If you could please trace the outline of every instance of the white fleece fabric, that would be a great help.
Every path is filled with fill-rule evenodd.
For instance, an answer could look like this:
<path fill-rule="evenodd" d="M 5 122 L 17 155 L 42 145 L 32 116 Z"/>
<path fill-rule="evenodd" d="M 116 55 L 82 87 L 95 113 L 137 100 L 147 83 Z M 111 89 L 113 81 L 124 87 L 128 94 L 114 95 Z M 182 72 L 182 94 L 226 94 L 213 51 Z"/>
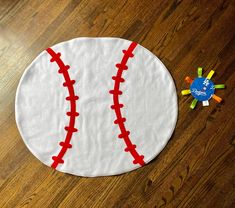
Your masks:
<path fill-rule="evenodd" d="M 89 177 L 115 175 L 130 171 L 145 165 L 161 152 L 169 140 L 174 130 L 176 124 L 178 109 L 176 89 L 170 73 L 159 59 L 149 51 L 140 45 L 120 38 L 78 38 L 57 44 L 42 52 L 26 69 L 21 79 L 17 89 L 15 104 L 16 122 L 23 140 L 30 151 L 43 163 L 60 171 L 76 175 Z"/>

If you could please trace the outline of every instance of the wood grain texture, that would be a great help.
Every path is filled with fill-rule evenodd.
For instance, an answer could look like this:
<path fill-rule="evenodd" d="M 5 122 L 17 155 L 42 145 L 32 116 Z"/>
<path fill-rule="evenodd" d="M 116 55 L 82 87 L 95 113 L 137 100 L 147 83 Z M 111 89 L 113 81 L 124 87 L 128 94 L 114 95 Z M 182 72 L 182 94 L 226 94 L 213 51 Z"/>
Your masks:
<path fill-rule="evenodd" d="M 44 0 L 40 1 L 30 0 L 0 0 L 0 7 L 0 151 L 0 207 L 130 207 L 201 207 L 223 207 L 230 208 L 235 207 L 235 106 L 235 94 L 234 90 L 235 78 L 235 3 L 231 0 L 180 0 L 176 1 L 154 0 Z M 179 114 L 176 129 L 169 143 L 157 158 L 143 168 L 123 175 L 110 177 L 88 178 L 77 177 L 55 171 L 39 162 L 29 151 L 24 144 L 16 127 L 14 115 L 14 103 L 16 88 L 23 71 L 40 52 L 56 43 L 73 38 L 83 36 L 95 37 L 100 36 L 107 36 L 120 37 L 136 41 L 156 54 L 164 63 L 172 74 L 176 84 L 179 101 Z M 217 95 L 225 99 L 221 105 L 212 100 L 209 107 L 203 107 L 199 104 L 195 110 L 188 109 L 192 98 L 180 95 L 180 91 L 188 87 L 183 81 L 186 75 L 196 77 L 196 70 L 198 66 L 203 67 L 206 74 L 213 68 L 216 72 L 213 81 L 226 84 L 227 89 L 218 91 Z"/>

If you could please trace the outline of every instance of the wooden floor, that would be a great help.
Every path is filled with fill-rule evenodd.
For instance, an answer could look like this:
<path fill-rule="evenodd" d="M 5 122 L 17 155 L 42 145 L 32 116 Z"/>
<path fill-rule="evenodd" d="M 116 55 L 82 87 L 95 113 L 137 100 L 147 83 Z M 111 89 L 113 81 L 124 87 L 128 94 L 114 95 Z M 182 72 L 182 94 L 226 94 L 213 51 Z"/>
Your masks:
<path fill-rule="evenodd" d="M 125 207 L 187 207 L 230 208 L 235 207 L 235 95 L 234 89 L 235 81 L 235 3 L 231 0 L 206 0 L 182 0 L 174 1 L 158 0 L 58 0 L 0 0 L 0 155 L 0 207 L 89 207 Z M 118 176 L 93 178 L 82 178 L 58 172 L 42 164 L 31 154 L 24 144 L 16 127 L 14 113 L 14 103 L 16 88 L 23 71 L 40 52 L 56 43 L 81 36 L 109 36 L 120 37 L 136 41 L 150 50 L 160 58 L 170 71 L 175 81 L 179 100 L 179 114 L 176 129 L 169 143 L 159 156 L 149 164 L 142 168 L 132 172 Z M 189 86 L 183 81 L 186 76 L 196 77 L 197 66 L 203 66 L 206 75 L 212 68 L 216 73 L 212 80 L 216 83 L 226 83 L 227 89 L 217 91 L 217 95 L 223 98 L 224 102 L 219 104 L 212 100 L 209 107 L 202 107 L 200 103 L 195 110 L 190 110 L 189 106 L 193 97 L 183 97 L 180 92 Z"/>

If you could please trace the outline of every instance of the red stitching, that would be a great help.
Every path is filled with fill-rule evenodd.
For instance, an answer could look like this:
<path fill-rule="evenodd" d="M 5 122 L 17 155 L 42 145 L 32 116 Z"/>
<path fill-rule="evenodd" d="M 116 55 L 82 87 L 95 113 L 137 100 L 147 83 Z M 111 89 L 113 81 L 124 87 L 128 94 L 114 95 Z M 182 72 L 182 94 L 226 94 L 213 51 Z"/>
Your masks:
<path fill-rule="evenodd" d="M 122 133 L 118 135 L 119 138 L 124 140 L 126 147 L 124 151 L 129 152 L 130 152 L 132 156 L 134 159 L 133 163 L 136 164 L 140 164 L 142 167 L 145 163 L 144 160 L 144 156 L 139 154 L 136 150 L 136 145 L 131 142 L 129 135 L 130 135 L 130 131 L 127 131 L 125 126 L 124 123 L 126 120 L 126 118 L 123 118 L 121 112 L 121 108 L 125 106 L 124 105 L 119 103 L 119 97 L 122 93 L 123 92 L 119 90 L 120 86 L 120 83 L 125 81 L 122 77 L 122 75 L 123 71 L 128 69 L 127 63 L 129 58 L 131 58 L 135 55 L 132 53 L 137 45 L 137 43 L 133 42 L 132 42 L 127 50 L 122 51 L 124 55 L 121 61 L 121 63 L 116 64 L 117 69 L 118 68 L 116 76 L 111 77 L 114 81 L 114 89 L 109 91 L 109 93 L 113 95 L 113 104 L 111 107 L 115 112 L 116 116 L 116 120 L 113 123 L 118 125 L 121 132 Z"/>
<path fill-rule="evenodd" d="M 62 147 L 58 155 L 52 157 L 53 161 L 54 161 L 51 166 L 52 168 L 56 169 L 59 163 L 64 163 L 64 162 L 63 158 L 67 150 L 68 149 L 73 147 L 70 143 L 71 139 L 72 139 L 73 133 L 79 131 L 74 127 L 75 125 L 75 120 L 76 116 L 79 116 L 79 114 L 76 110 L 76 102 L 79 98 L 77 95 L 76 97 L 73 86 L 75 84 L 75 80 L 71 80 L 68 71 L 70 67 L 69 65 L 65 65 L 61 58 L 60 59 L 61 53 L 56 53 L 53 49 L 49 48 L 45 51 L 47 51 L 52 58 L 51 58 L 50 62 L 54 62 L 55 61 L 59 67 L 58 73 L 61 73 L 63 76 L 65 81 L 63 84 L 64 87 L 67 87 L 69 95 L 69 96 L 65 98 L 70 102 L 70 112 L 67 112 L 66 115 L 71 118 L 69 120 L 69 125 L 64 128 L 67 132 L 66 136 L 64 141 L 63 141 L 58 144 Z"/>

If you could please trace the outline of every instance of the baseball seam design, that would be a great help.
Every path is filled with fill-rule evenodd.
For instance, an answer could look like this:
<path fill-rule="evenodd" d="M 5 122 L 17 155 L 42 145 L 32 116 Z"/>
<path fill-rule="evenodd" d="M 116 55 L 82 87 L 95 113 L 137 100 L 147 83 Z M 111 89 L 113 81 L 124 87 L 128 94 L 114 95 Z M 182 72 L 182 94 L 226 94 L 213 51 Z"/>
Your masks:
<path fill-rule="evenodd" d="M 65 138 L 64 141 L 60 142 L 59 145 L 61 146 L 61 150 L 57 156 L 52 156 L 53 163 L 52 163 L 51 167 L 55 169 L 60 163 L 64 163 L 64 162 L 63 158 L 69 148 L 73 148 L 70 142 L 72 138 L 73 134 L 73 133 L 78 131 L 75 127 L 75 120 L 76 116 L 79 116 L 79 114 L 76 110 L 76 102 L 79 98 L 79 97 L 75 95 L 74 89 L 73 85 L 75 84 L 75 80 L 71 80 L 68 71 L 70 67 L 69 65 L 65 65 L 61 58 L 60 59 L 61 53 L 56 53 L 53 49 L 49 48 L 45 51 L 47 51 L 51 57 L 50 62 L 56 62 L 59 67 L 58 73 L 62 74 L 64 78 L 65 82 L 63 84 L 64 87 L 67 87 L 69 95 L 66 99 L 70 104 L 70 111 L 66 113 L 69 118 L 69 125 L 64 128 L 67 133 Z"/>
<path fill-rule="evenodd" d="M 114 81 L 114 89 L 109 91 L 109 93 L 113 95 L 113 104 L 111 107 L 115 112 L 116 116 L 116 120 L 113 123 L 118 125 L 121 132 L 122 133 L 118 135 L 118 138 L 123 139 L 126 145 L 126 147 L 123 151 L 130 152 L 133 158 L 134 158 L 133 163 L 134 164 L 138 164 L 142 166 L 145 164 L 144 160 L 144 156 L 139 154 L 136 150 L 136 145 L 132 143 L 130 137 L 129 138 L 130 132 L 131 131 L 127 131 L 125 126 L 124 123 L 126 120 L 126 118 L 122 117 L 121 110 L 124 106 L 123 104 L 119 103 L 119 97 L 122 93 L 122 91 L 120 91 L 120 83 L 125 81 L 122 77 L 122 75 L 123 71 L 128 69 L 127 63 L 129 59 L 130 58 L 134 57 L 134 54 L 132 53 L 137 45 L 137 43 L 133 42 L 132 42 L 127 50 L 122 51 L 124 55 L 122 58 L 121 63 L 116 64 L 117 70 L 118 68 L 116 76 L 111 77 Z"/>

